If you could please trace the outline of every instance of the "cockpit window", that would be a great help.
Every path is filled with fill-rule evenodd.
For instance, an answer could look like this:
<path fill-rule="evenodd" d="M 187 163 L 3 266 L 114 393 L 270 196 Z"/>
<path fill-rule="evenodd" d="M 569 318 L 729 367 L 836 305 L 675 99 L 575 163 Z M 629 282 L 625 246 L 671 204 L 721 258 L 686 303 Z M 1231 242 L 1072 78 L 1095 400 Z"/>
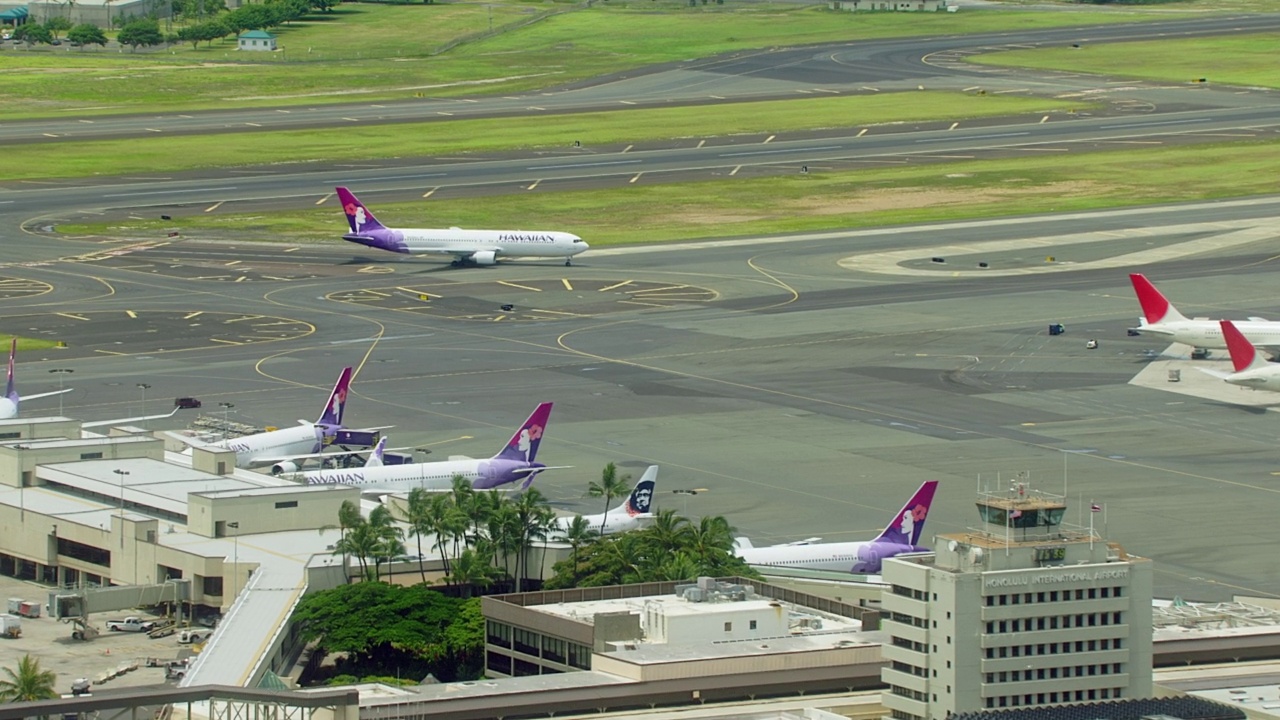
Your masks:
<path fill-rule="evenodd" d="M 575 237 L 573 241 L 575 243 L 580 243 L 584 241 L 580 238 Z"/>

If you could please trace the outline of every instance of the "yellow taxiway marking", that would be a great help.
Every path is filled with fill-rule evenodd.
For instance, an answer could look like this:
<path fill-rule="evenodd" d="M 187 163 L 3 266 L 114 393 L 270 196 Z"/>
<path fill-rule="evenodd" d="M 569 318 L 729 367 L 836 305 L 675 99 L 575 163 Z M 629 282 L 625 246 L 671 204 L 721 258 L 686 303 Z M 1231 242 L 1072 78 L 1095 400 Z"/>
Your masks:
<path fill-rule="evenodd" d="M 577 313 L 544 309 L 536 309 L 529 311 L 533 313 L 540 313 L 576 317 L 592 317 L 589 315 L 585 315 Z"/>
<path fill-rule="evenodd" d="M 712 95 L 707 96 L 713 99 L 720 100 L 722 100 L 726 98 L 724 96 Z"/>
<path fill-rule="evenodd" d="M 767 144 L 771 142 L 776 136 L 777 135 L 771 135 L 765 139 L 762 144 Z"/>
<path fill-rule="evenodd" d="M 539 180 L 535 180 L 532 184 L 527 187 L 526 190 L 532 190 L 536 188 L 540 182 L 540 178 Z"/>
<path fill-rule="evenodd" d="M 359 122 L 359 120 L 355 118 L 345 117 L 341 118 L 346 121 L 355 122 Z"/>
<path fill-rule="evenodd" d="M 868 132 L 868 128 L 864 128 L 859 131 L 859 133 L 855 136 L 860 138 Z"/>
<path fill-rule="evenodd" d="M 739 165 L 734 167 L 732 171 L 728 175 L 733 176 L 737 174 L 743 166 Z"/>
<path fill-rule="evenodd" d="M 499 315 L 491 319 L 494 322 L 500 321 L 506 317 L 505 315 Z"/>
<path fill-rule="evenodd" d="M 532 291 L 540 292 L 543 290 L 540 288 L 523 285 L 505 280 L 501 280 L 497 283 L 509 286 Z"/>
<path fill-rule="evenodd" d="M 434 294 L 403 287 L 398 287 L 394 289 L 407 293 L 420 296 L 424 296 L 437 298 L 444 297 L 441 295 Z"/>
<path fill-rule="evenodd" d="M 201 315 L 205 311 L 194 311 L 184 316 L 183 319 L 186 320 L 192 319 Z"/>
<path fill-rule="evenodd" d="M 688 285 L 673 285 L 671 286 L 667 286 L 655 288 L 646 288 L 636 291 L 636 293 L 652 293 L 667 290 L 681 289 L 688 288 Z"/>
<path fill-rule="evenodd" d="M 453 116 L 453 113 L 449 112 L 441 111 L 437 111 L 437 115 L 444 116 Z"/>
<path fill-rule="evenodd" d="M 617 302 L 624 303 L 642 305 L 646 306 L 655 307 L 667 307 L 661 304 L 641 302 L 632 300 L 621 300 Z"/>
<path fill-rule="evenodd" d="M 63 312 L 59 312 L 54 314 L 71 319 L 83 321 L 88 321 L 89 319 L 85 317 L 78 315 L 70 313 Z"/>
<path fill-rule="evenodd" d="M 363 291 L 368 294 L 374 295 L 380 297 L 390 297 L 390 293 L 387 293 L 369 289 Z"/>
<path fill-rule="evenodd" d="M 159 129 L 149 128 L 145 128 L 146 131 L 159 133 L 163 131 Z"/>
<path fill-rule="evenodd" d="M 50 133 L 45 132 L 47 133 L 42 133 L 43 136 L 48 137 L 54 138 L 58 137 L 57 135 Z"/>
<path fill-rule="evenodd" d="M 300 245 L 294 247 L 288 248 L 282 251 L 282 252 L 287 253 L 295 252 L 301 249 Z"/>
<path fill-rule="evenodd" d="M 328 201 L 328 199 L 332 197 L 335 193 L 327 193 L 319 200 L 314 205 L 319 205 L 323 204 Z"/>
<path fill-rule="evenodd" d="M 570 291 L 574 290 L 569 280 L 565 278 L 562 278 L 562 282 L 566 290 Z"/>
<path fill-rule="evenodd" d="M 957 128 L 960 123 L 958 122 L 953 122 L 949 128 L 947 129 L 949 130 L 953 130 Z"/>
<path fill-rule="evenodd" d="M 625 154 L 626 153 L 634 147 L 634 145 L 627 145 L 621 152 Z"/>
<path fill-rule="evenodd" d="M 435 187 L 426 192 L 422 197 L 427 198 L 431 197 L 439 188 Z"/>
<path fill-rule="evenodd" d="M 1040 121 L 1040 125 L 1046 122 L 1050 119 L 1050 116 L 1046 115 L 1045 114 Z"/>
<path fill-rule="evenodd" d="M 357 272 L 361 273 L 378 274 L 387 274 L 394 273 L 395 269 L 391 267 L 373 265 L 360 268 Z"/>
<path fill-rule="evenodd" d="M 238 283 L 242 282 L 248 279 L 247 276 L 242 275 L 242 276 L 238 277 L 233 281 Z"/>
<path fill-rule="evenodd" d="M 231 266 L 239 264 L 244 261 L 240 260 L 234 260 L 226 263 L 224 264 L 227 266 Z"/>
<path fill-rule="evenodd" d="M 642 177 L 643 173 L 638 173 L 628 181 L 633 184 L 635 183 Z"/>
<path fill-rule="evenodd" d="M 99 349 L 94 352 L 108 355 L 119 356 L 125 355 L 126 353 L 104 350 Z"/>
<path fill-rule="evenodd" d="M 696 147 L 697 148 L 701 148 L 705 146 L 706 140 L 704 139 L 700 141 Z"/>
<path fill-rule="evenodd" d="M 131 318 L 136 319 L 138 314 L 134 311 L 130 310 L 126 310 L 126 314 Z"/>
<path fill-rule="evenodd" d="M 208 213 L 213 211 L 220 207 L 226 201 L 220 201 L 205 209 L 204 212 Z"/>
<path fill-rule="evenodd" d="M 629 105 L 636 105 L 637 103 L 633 101 L 620 100 L 620 104 Z"/>
<path fill-rule="evenodd" d="M 258 315 L 245 315 L 235 318 L 231 318 L 223 321 L 227 324 L 249 320 L 255 320 L 260 319 L 264 316 Z"/>
<path fill-rule="evenodd" d="M 249 122 L 244 123 L 248 126 L 255 127 L 261 127 L 261 124 L 257 123 Z"/>
<path fill-rule="evenodd" d="M 632 283 L 632 280 L 625 280 L 599 289 L 598 292 L 603 292 L 618 288 Z"/>
<path fill-rule="evenodd" d="M 226 340 L 218 338 L 211 338 L 211 341 L 214 342 L 232 345 L 240 345 L 244 343 L 230 340 Z"/>

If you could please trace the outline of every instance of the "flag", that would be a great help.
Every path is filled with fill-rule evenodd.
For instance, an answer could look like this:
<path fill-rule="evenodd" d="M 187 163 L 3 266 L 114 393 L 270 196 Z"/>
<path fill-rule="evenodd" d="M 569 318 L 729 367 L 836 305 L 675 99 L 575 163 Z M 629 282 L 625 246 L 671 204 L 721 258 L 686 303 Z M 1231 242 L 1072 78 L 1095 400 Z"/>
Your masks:
<path fill-rule="evenodd" d="M 1020 509 L 1014 509 L 1009 516 L 1011 519 L 1021 517 L 1023 513 Z"/>
<path fill-rule="evenodd" d="M 1100 512 L 1102 511 L 1102 507 L 1095 503 L 1091 505 L 1091 512 Z"/>

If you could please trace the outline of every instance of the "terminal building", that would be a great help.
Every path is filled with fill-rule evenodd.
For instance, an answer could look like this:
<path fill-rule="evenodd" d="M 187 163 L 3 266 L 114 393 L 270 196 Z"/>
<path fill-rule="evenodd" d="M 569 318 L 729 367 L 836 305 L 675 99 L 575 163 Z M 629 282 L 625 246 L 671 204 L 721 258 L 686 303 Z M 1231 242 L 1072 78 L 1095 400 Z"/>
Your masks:
<path fill-rule="evenodd" d="M 1151 698 L 1153 657 L 1152 563 L 1098 538 L 1091 527 L 1070 529 L 1063 524 L 1066 500 L 1016 484 L 1007 493 L 981 494 L 977 503 L 982 529 L 935 536 L 935 552 L 898 556 L 883 563 L 882 576 L 887 585 L 882 601 L 883 627 L 889 637 L 883 648 L 884 704 L 893 720 L 941 720 L 958 713 Z"/>

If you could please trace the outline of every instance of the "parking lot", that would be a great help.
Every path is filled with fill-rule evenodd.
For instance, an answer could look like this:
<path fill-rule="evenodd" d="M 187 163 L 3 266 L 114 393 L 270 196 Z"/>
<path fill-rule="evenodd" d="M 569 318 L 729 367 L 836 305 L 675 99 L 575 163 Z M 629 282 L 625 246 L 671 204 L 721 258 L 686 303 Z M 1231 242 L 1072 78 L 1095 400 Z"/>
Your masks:
<path fill-rule="evenodd" d="M 72 640 L 72 625 L 48 617 L 44 611 L 40 618 L 22 618 L 22 634 L 18 639 L 0 638 L 0 665 L 12 669 L 22 656 L 29 653 L 40 661 L 41 669 L 57 673 L 55 689 L 62 694 L 70 693 L 72 682 L 80 677 L 90 680 L 94 689 L 106 689 L 165 683 L 165 667 L 147 667 L 147 658 L 167 660 L 175 659 L 189 647 L 178 643 L 176 634 L 153 640 L 144 633 L 106 632 L 104 624 L 106 620 L 140 613 L 131 610 L 118 613 L 94 615 L 90 621 L 103 632 L 97 637 L 87 641 Z M 0 575 L 0 597 L 39 601 L 42 608 L 47 601 L 48 587 Z"/>

